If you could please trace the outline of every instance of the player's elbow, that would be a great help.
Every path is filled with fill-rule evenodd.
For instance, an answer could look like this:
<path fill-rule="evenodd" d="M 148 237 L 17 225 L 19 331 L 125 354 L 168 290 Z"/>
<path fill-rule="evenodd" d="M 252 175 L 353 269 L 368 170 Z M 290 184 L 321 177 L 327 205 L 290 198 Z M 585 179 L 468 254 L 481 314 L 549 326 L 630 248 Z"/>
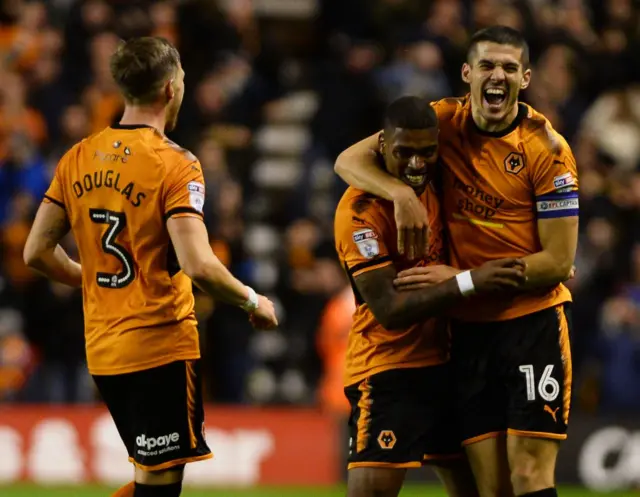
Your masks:
<path fill-rule="evenodd" d="M 32 239 L 28 239 L 23 250 L 23 260 L 26 266 L 34 269 L 38 267 L 41 259 L 41 252 L 33 241 Z"/>
<path fill-rule="evenodd" d="M 400 312 L 395 312 L 394 309 L 384 304 L 382 304 L 372 306 L 369 303 L 369 307 L 377 322 L 385 329 L 390 330 L 401 328 L 403 325 L 402 320 L 402 316 Z"/>
<path fill-rule="evenodd" d="M 199 285 L 204 282 L 218 282 L 218 270 L 219 262 L 214 258 L 196 258 L 196 259 L 184 261 L 181 265 L 181 267 L 185 274 L 197 285 Z"/>
<path fill-rule="evenodd" d="M 206 261 L 196 260 L 189 260 L 191 261 L 186 261 L 181 264 L 181 268 L 186 275 L 196 283 L 209 278 L 211 272 L 210 268 Z"/>
<path fill-rule="evenodd" d="M 573 266 L 574 260 L 570 257 L 565 257 L 567 258 L 562 258 L 558 260 L 556 265 L 557 271 L 557 278 L 559 282 L 566 281 L 570 277 Z"/>
<path fill-rule="evenodd" d="M 334 164 L 334 171 L 339 177 L 344 178 L 344 174 L 347 169 L 345 164 L 345 160 L 344 156 L 345 152 L 342 152 L 337 158 Z"/>
<path fill-rule="evenodd" d="M 574 258 L 573 254 L 565 253 L 560 253 L 558 250 L 557 253 L 552 254 L 553 268 L 553 278 L 559 282 L 565 281 L 569 278 L 574 262 Z"/>

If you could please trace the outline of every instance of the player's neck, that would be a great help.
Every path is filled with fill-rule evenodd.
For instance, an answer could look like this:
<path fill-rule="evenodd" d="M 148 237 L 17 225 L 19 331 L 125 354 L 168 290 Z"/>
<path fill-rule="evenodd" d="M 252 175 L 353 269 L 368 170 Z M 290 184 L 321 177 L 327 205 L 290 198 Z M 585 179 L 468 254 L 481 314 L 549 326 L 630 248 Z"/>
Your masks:
<path fill-rule="evenodd" d="M 120 125 L 144 125 L 153 127 L 162 133 L 164 133 L 166 118 L 164 110 L 160 111 L 154 108 L 148 107 L 126 105 L 122 118 L 120 120 Z"/>
<path fill-rule="evenodd" d="M 514 121 L 518 117 L 519 109 L 519 103 L 516 101 L 510 113 L 504 120 L 497 122 L 487 121 L 482 115 L 479 109 L 475 105 L 471 105 L 472 117 L 476 125 L 480 130 L 491 133 L 498 133 L 510 127 Z"/>

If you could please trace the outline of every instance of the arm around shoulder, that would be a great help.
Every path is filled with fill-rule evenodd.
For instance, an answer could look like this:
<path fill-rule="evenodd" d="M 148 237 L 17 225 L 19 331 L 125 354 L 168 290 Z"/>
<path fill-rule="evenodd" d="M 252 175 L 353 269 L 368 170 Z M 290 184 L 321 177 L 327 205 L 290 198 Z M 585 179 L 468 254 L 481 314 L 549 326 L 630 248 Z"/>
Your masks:
<path fill-rule="evenodd" d="M 334 167 L 335 172 L 347 183 L 352 186 L 390 201 L 395 201 L 409 194 L 415 196 L 412 189 L 400 180 L 395 178 L 379 167 L 376 157 L 379 150 L 378 138 L 379 132 L 358 142 L 342 152 L 336 160 Z"/>

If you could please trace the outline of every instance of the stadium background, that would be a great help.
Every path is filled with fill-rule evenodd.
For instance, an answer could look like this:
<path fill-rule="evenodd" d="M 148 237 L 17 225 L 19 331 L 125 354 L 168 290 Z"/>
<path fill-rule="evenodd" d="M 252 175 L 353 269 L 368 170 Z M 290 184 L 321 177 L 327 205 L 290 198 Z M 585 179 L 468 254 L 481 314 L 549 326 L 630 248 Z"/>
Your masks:
<path fill-rule="evenodd" d="M 544 113 L 572 144 L 580 169 L 582 214 L 576 278 L 569 283 L 575 295 L 573 422 L 559 461 L 558 480 L 577 489 L 574 495 L 588 495 L 582 488 L 640 489 L 640 111 L 639 8 L 635 0 L 176 0 L 143 2 L 122 0 L 5 0 L 0 8 L 0 480 L 0 496 L 107 495 L 100 485 L 114 486 L 129 479 L 131 471 L 112 425 L 100 406 L 84 364 L 80 292 L 40 279 L 23 265 L 21 253 L 31 220 L 58 159 L 75 141 L 118 120 L 122 107 L 108 70 L 108 59 L 119 38 L 148 34 L 163 35 L 179 46 L 186 74 L 186 94 L 178 128 L 169 136 L 199 156 L 207 182 L 206 220 L 215 252 L 239 277 L 276 301 L 283 325 L 275 332 L 253 332 L 241 310 L 215 306 L 207 296 L 197 294 L 209 402 L 208 437 L 218 458 L 189 468 L 187 479 L 194 486 L 312 485 L 331 488 L 344 477 L 344 401 L 341 391 L 342 356 L 353 304 L 348 284 L 334 256 L 331 234 L 333 209 L 345 186 L 332 172 L 332 162 L 343 148 L 378 129 L 385 104 L 403 94 L 418 94 L 431 99 L 465 93 L 458 74 L 469 34 L 494 22 L 513 26 L 525 32 L 532 48 L 533 82 L 524 99 Z M 52 484 L 68 486 L 58 492 L 37 487 Z M 423 481 L 426 472 L 413 472 L 410 478 Z M 424 488 L 413 489 L 416 495 L 431 495 Z M 290 493 L 316 495 L 310 488 Z M 253 490 L 238 495 L 271 495 Z M 73 254 L 73 240 L 64 241 Z"/>

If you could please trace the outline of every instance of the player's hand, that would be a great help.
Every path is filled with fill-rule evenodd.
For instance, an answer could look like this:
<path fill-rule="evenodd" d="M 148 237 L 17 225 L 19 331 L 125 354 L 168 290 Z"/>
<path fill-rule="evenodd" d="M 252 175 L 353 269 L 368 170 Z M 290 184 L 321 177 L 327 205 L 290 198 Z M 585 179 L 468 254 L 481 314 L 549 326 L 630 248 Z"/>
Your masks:
<path fill-rule="evenodd" d="M 436 266 L 416 267 L 399 272 L 393 282 L 396 289 L 400 291 L 416 290 L 440 283 L 456 276 L 456 275 L 462 271 L 446 265 L 434 265 Z"/>
<path fill-rule="evenodd" d="M 525 275 L 526 263 L 521 259 L 507 258 L 488 262 L 482 265 L 481 267 L 471 271 L 472 281 L 477 292 L 487 292 L 519 289 L 526 283 L 527 279 Z"/>
<path fill-rule="evenodd" d="M 422 257 L 427 254 L 428 248 L 428 217 L 426 209 L 424 205 L 411 189 L 410 191 L 394 200 L 394 210 L 395 220 L 398 231 L 398 249 L 399 253 L 405 255 L 411 260 Z"/>
<path fill-rule="evenodd" d="M 257 329 L 273 329 L 279 324 L 275 313 L 275 309 L 273 304 L 267 297 L 260 295 L 258 297 L 258 309 L 254 312 L 250 314 L 250 323 Z"/>

